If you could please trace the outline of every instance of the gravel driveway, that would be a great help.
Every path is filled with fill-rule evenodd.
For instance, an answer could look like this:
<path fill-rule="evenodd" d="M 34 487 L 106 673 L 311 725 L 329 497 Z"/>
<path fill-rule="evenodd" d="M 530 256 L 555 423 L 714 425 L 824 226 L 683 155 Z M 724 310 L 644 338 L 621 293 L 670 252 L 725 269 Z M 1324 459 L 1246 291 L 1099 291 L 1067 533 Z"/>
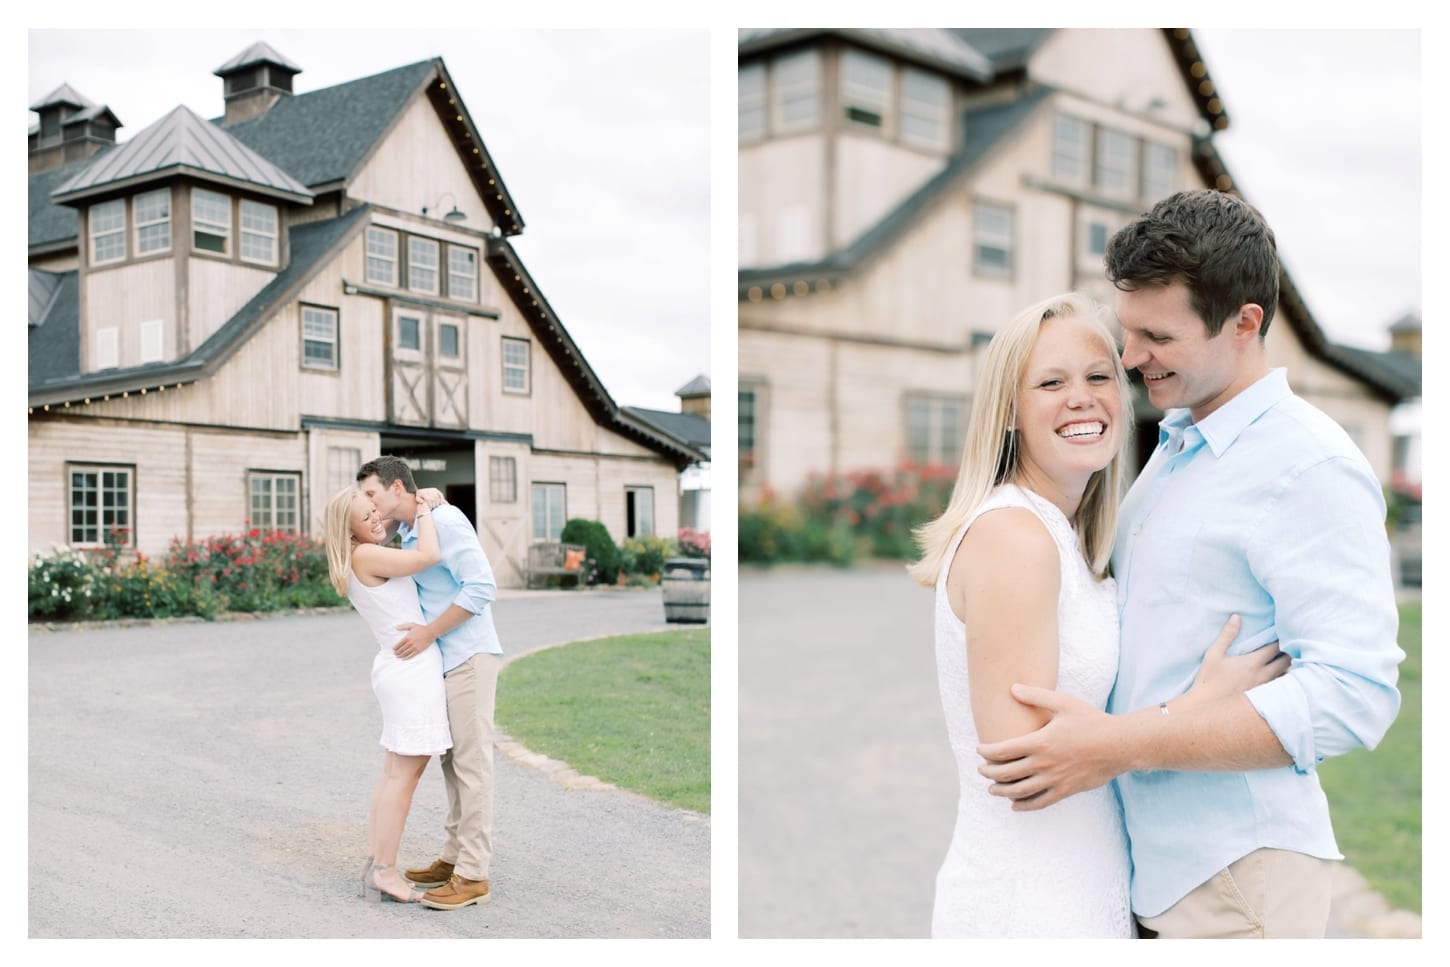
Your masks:
<path fill-rule="evenodd" d="M 449 912 L 357 899 L 355 886 L 366 849 L 366 805 L 381 765 L 379 713 L 368 683 L 372 650 L 362 621 L 350 611 L 210 623 L 184 622 L 92 629 L 29 632 L 29 936 L 33 938 L 248 938 L 709 937 L 710 818 L 620 791 L 567 790 L 540 771 L 498 756 L 492 902 Z M 509 656 L 576 639 L 666 628 L 660 592 L 656 590 L 505 593 L 495 605 L 496 624 Z M 428 862 L 441 845 L 446 801 L 436 760 L 422 777 L 400 849 L 402 863 Z"/>

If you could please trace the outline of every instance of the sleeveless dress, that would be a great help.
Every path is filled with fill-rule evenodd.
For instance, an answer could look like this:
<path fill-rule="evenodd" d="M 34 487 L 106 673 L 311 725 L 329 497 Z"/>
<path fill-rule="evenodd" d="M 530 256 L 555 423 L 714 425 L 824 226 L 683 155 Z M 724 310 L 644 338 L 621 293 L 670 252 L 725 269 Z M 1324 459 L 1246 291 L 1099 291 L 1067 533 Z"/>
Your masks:
<path fill-rule="evenodd" d="M 953 838 L 937 877 L 931 934 L 935 937 L 1134 937 L 1129 904 L 1129 855 L 1120 806 L 1112 783 L 1073 796 L 1036 812 L 1013 812 L 1010 800 L 988 794 L 989 781 L 979 774 L 978 737 L 971 710 L 966 655 L 966 626 L 952 611 L 946 588 L 948 570 L 967 530 L 980 514 L 1003 507 L 1029 508 L 1044 523 L 1058 549 L 1061 578 L 1058 612 L 1060 653 L 1057 689 L 1103 709 L 1117 674 L 1118 620 L 1113 579 L 1096 581 L 1081 555 L 1079 537 L 1059 508 L 1033 492 L 1010 484 L 995 488 L 954 539 L 936 586 L 935 637 L 940 694 L 949 738 L 959 771 L 959 806 Z"/>
<path fill-rule="evenodd" d="M 383 727 L 379 743 L 387 750 L 403 755 L 440 755 L 453 745 L 447 717 L 441 653 L 436 641 L 411 659 L 399 659 L 391 649 L 403 635 L 396 627 L 404 622 L 426 624 L 419 605 L 416 585 L 410 577 L 392 577 L 379 587 L 368 587 L 350 573 L 348 598 L 372 630 L 379 649 L 372 666 L 371 681 L 382 711 Z"/>

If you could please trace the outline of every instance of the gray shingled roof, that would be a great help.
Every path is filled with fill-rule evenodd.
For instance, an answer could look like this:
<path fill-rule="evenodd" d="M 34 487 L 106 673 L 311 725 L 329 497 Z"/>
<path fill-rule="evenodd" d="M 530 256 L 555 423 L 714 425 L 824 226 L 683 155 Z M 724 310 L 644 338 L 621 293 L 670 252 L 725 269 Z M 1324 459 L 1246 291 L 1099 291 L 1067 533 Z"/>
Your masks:
<path fill-rule="evenodd" d="M 994 70 L 998 72 L 1021 67 L 1034 49 L 1052 32 L 1053 28 L 954 28 L 950 32 L 991 61 Z"/>
<path fill-rule="evenodd" d="M 710 422 L 698 414 L 663 411 L 633 407 L 624 407 L 624 411 L 654 426 L 664 433 L 681 442 L 708 452 L 711 443 Z"/>
<path fill-rule="evenodd" d="M 183 173 L 226 184 L 244 186 L 285 200 L 310 204 L 314 194 L 299 181 L 220 128 L 182 104 L 117 148 L 92 160 L 80 173 L 54 191 L 56 202 L 74 202 L 125 184 L 133 184 Z"/>
<path fill-rule="evenodd" d="M 104 154 L 117 149 L 107 146 L 89 158 L 56 168 L 31 174 L 29 180 L 28 245 L 33 249 L 64 243 L 74 246 L 78 230 L 78 218 L 76 210 L 67 206 L 55 204 L 52 197 L 54 191 Z"/>
<path fill-rule="evenodd" d="M 1054 91 L 1050 88 L 1040 87 L 1013 102 L 965 112 L 963 116 L 965 145 L 946 167 L 850 244 L 816 262 L 743 270 L 738 273 L 738 282 L 742 293 L 750 286 L 799 277 L 803 273 L 837 275 L 853 270 L 861 261 L 882 250 L 902 232 L 966 171 L 976 165 L 989 150 L 1013 131 Z"/>
<path fill-rule="evenodd" d="M 229 134 L 292 175 L 303 184 L 313 188 L 348 181 L 361 165 L 404 107 L 432 75 L 435 61 L 423 61 L 324 89 L 280 98 L 265 114 L 225 127 Z"/>
<path fill-rule="evenodd" d="M 294 226 L 289 230 L 290 262 L 232 318 L 184 359 L 92 374 L 80 375 L 78 345 L 79 317 L 75 272 L 65 273 L 55 301 L 43 324 L 30 331 L 30 358 L 29 389 L 33 401 L 52 402 L 89 392 L 93 395 L 193 379 L 222 360 L 241 344 L 254 326 L 264 320 L 324 264 L 332 252 L 366 223 L 371 206 L 362 206 L 338 218 Z"/>
<path fill-rule="evenodd" d="M 992 66 L 988 58 L 948 30 L 939 28 L 742 28 L 738 34 L 737 54 L 746 55 L 771 49 L 814 36 L 832 34 L 854 42 L 913 62 L 977 81 L 989 80 L 992 75 Z"/>
<path fill-rule="evenodd" d="M 1323 352 L 1329 360 L 1341 363 L 1363 378 L 1376 384 L 1400 401 L 1422 396 L 1422 362 L 1418 356 L 1396 350 L 1376 351 L 1340 344 L 1327 344 Z"/>
<path fill-rule="evenodd" d="M 34 284 L 36 275 L 53 276 L 55 287 L 44 309 L 44 316 L 33 321 L 28 334 L 28 379 L 32 387 L 41 382 L 74 376 L 79 371 L 79 296 L 78 273 L 74 271 L 56 274 L 31 271 L 33 299 L 35 293 Z"/>

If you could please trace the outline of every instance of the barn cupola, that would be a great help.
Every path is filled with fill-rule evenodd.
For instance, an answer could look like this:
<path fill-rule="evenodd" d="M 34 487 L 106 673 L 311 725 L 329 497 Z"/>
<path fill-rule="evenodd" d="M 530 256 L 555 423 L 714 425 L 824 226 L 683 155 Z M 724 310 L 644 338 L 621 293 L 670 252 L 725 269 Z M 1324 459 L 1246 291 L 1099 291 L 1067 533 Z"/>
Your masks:
<path fill-rule="evenodd" d="M 89 157 L 104 148 L 115 144 L 116 131 L 122 124 L 108 108 L 91 102 L 68 85 L 64 84 L 30 106 L 39 116 L 38 124 L 29 131 L 29 169 L 32 173 L 46 170 Z"/>
<path fill-rule="evenodd" d="M 258 42 L 212 72 L 223 79 L 225 108 L 223 126 L 253 118 L 265 113 L 281 98 L 291 96 L 293 78 L 303 70 L 265 43 Z"/>

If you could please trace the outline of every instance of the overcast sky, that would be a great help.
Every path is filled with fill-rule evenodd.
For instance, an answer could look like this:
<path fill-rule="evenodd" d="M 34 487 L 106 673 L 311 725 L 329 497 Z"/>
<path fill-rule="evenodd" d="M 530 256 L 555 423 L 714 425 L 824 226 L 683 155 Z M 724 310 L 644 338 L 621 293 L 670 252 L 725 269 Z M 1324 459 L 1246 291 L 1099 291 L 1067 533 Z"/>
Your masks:
<path fill-rule="evenodd" d="M 672 411 L 680 409 L 674 391 L 710 368 L 708 284 L 710 158 L 708 128 L 708 36 L 706 31 L 242 30 L 151 30 L 31 30 L 29 38 L 29 105 L 65 82 L 93 102 L 108 105 L 124 124 L 117 138 L 123 143 L 181 103 L 208 119 L 223 113 L 222 81 L 211 72 L 260 39 L 301 68 L 293 92 L 301 94 L 441 55 L 526 223 L 513 245 L 616 403 Z"/>
<path fill-rule="evenodd" d="M 1243 196 L 1261 210 L 1275 232 L 1281 257 L 1314 316 L 1332 340 L 1375 349 L 1388 348 L 1387 325 L 1421 306 L 1421 71 L 1419 30 L 1325 29 L 1321 30 L 1193 30 L 1202 56 L 1230 117 L 1230 127 L 1214 139 Z"/>

